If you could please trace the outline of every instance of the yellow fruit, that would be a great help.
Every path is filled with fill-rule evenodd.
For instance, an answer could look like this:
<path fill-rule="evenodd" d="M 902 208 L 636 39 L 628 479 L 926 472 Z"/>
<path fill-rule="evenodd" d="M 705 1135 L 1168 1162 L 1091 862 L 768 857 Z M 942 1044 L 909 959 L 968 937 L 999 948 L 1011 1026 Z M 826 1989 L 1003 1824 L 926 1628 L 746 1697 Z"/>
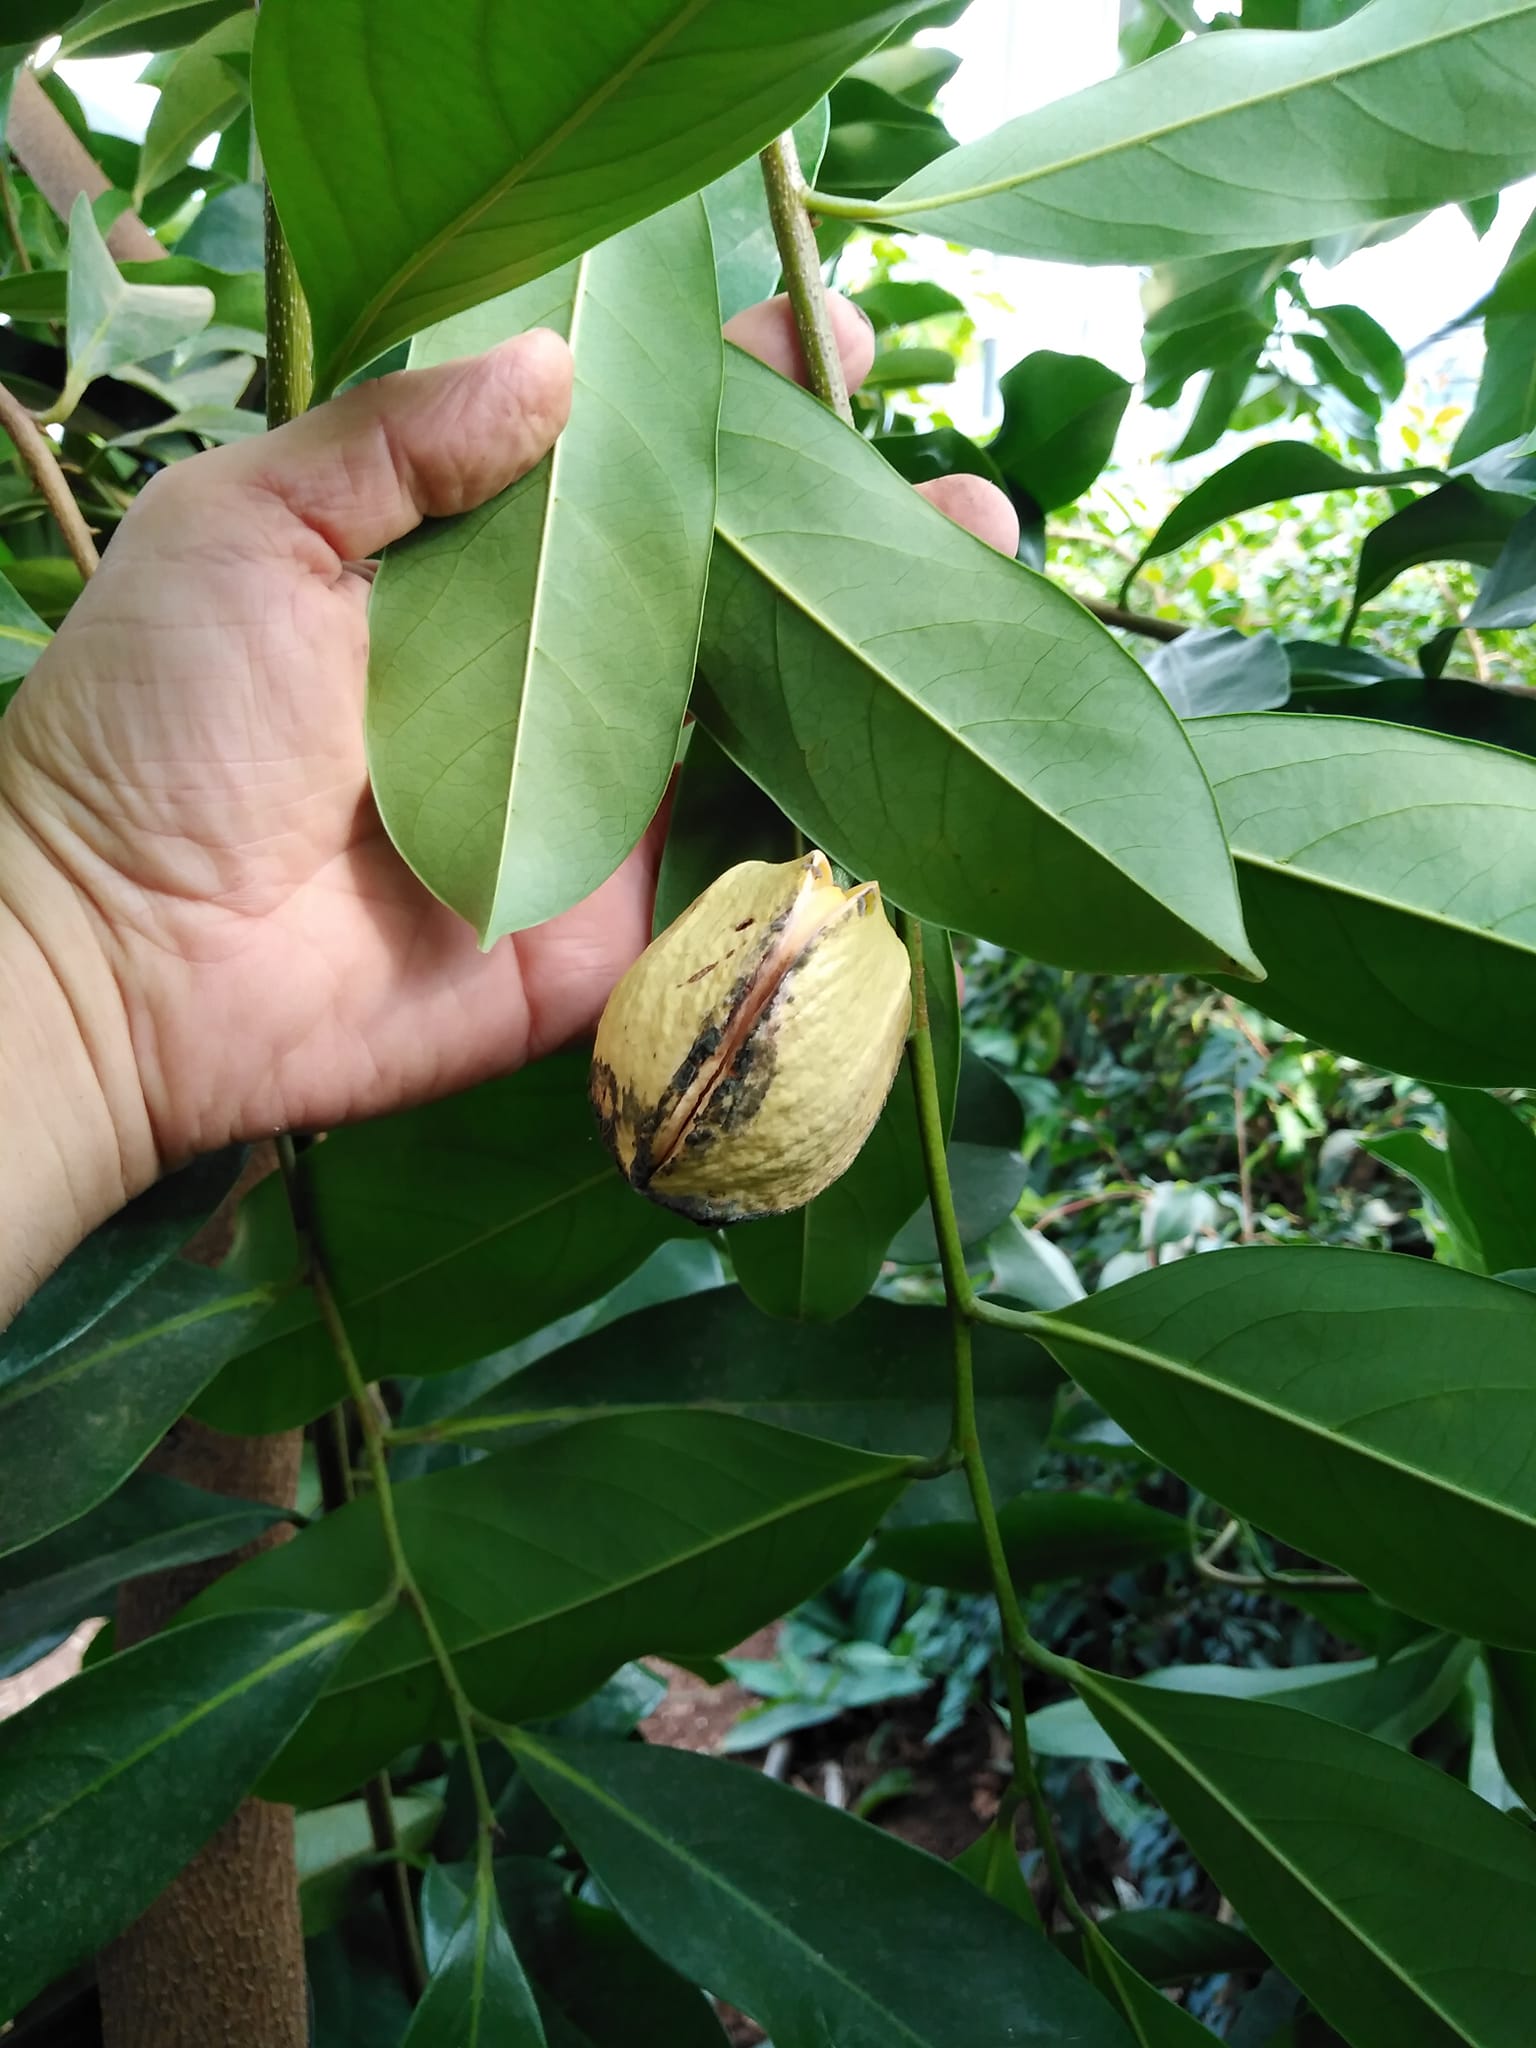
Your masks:
<path fill-rule="evenodd" d="M 841 889 L 823 853 L 780 864 L 746 862 L 726 872 L 658 937 L 615 987 L 598 1027 L 590 1091 L 606 1143 L 627 1180 L 653 1199 L 710 1225 L 783 1212 L 805 1204 L 848 1169 L 876 1121 L 900 1062 L 910 1016 L 909 961 L 884 912 L 877 882 Z"/>

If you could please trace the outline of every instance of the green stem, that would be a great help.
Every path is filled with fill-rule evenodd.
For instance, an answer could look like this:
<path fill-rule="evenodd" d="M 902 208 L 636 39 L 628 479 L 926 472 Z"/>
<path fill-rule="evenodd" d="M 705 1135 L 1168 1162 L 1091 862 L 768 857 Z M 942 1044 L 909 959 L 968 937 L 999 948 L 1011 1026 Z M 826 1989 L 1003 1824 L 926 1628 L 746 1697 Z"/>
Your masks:
<path fill-rule="evenodd" d="M 309 308 L 268 190 L 265 209 L 265 250 L 267 337 L 266 419 L 269 427 L 279 427 L 303 413 L 311 402 L 314 385 L 313 341 Z"/>
<path fill-rule="evenodd" d="M 850 425 L 852 413 L 839 350 L 832 327 L 822 275 L 821 260 L 806 202 L 807 189 L 792 134 L 786 133 L 767 146 L 760 158 L 769 214 L 812 392 Z"/>

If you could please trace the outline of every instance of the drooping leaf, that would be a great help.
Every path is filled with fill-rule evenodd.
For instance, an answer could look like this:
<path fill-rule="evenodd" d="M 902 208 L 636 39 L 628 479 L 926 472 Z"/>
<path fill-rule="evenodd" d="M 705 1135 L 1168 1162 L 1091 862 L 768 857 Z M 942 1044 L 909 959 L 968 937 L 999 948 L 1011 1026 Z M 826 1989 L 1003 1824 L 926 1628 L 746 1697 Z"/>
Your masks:
<path fill-rule="evenodd" d="M 1453 481 L 1419 499 L 1369 531 L 1361 548 L 1355 593 L 1343 637 L 1347 640 L 1364 608 L 1406 570 L 1429 561 L 1450 560 L 1495 565 L 1510 538 L 1515 517 L 1477 488 Z"/>
<path fill-rule="evenodd" d="M 287 1612 L 216 1619 L 158 1636 L 49 1692 L 0 1726 L 0 2014 L 11 2016 L 44 1986 L 95 1950 L 141 1912 L 231 1813 L 309 1707 L 327 1676 L 366 1626 L 366 1617 Z"/>
<path fill-rule="evenodd" d="M 907 98 L 892 93 L 865 75 L 844 76 L 833 88 L 830 101 L 831 127 L 819 177 L 829 190 L 875 200 L 955 147 L 943 119 Z"/>
<path fill-rule="evenodd" d="M 1319 322 L 1336 354 L 1349 370 L 1372 383 L 1384 399 L 1393 400 L 1401 396 L 1406 381 L 1403 354 L 1392 338 L 1371 315 L 1358 306 L 1341 304 L 1311 308 L 1311 316 Z"/>
<path fill-rule="evenodd" d="M 1150 61 L 1011 122 L 918 172 L 881 204 L 883 220 L 1007 254 L 1084 263 L 1152 264 L 1179 257 L 1263 248 L 1319 237 L 1493 191 L 1536 168 L 1536 146 L 1524 137 L 1520 112 L 1536 61 L 1536 8 L 1527 0 L 1462 0 L 1449 15 L 1440 0 L 1395 0 L 1317 34 L 1201 36 Z M 1306 134 L 1304 177 L 1255 178 L 1254 165 L 1280 160 Z M 1411 124 L 1399 118 L 1405 106 L 1424 110 Z"/>
<path fill-rule="evenodd" d="M 717 1654 L 816 1589 L 847 1559 L 907 1482 L 908 1461 L 873 1456 L 729 1415 L 662 1411 L 598 1418 L 395 1488 L 398 1527 L 414 1572 L 472 1701 L 498 1718 L 527 1719 L 570 1706 L 628 1658 L 644 1653 Z M 356 1647 L 268 1778 L 269 1793 L 311 1801 L 345 1792 L 402 1748 L 454 1726 L 440 1676 L 412 1615 L 398 1610 Z M 361 1499 L 229 1574 L 201 1598 L 201 1611 L 243 1611 L 319 1594 L 338 1605 L 378 1597 L 390 1572 L 376 1501 Z"/>
<path fill-rule="evenodd" d="M 965 1876 L 984 1892 L 1028 1925 L 1037 1928 L 1041 1925 L 1038 1911 L 1024 1875 L 1014 1834 L 1014 1820 L 1011 1815 L 1003 1824 L 995 1821 L 963 1852 L 952 1859 L 951 1867 Z"/>
<path fill-rule="evenodd" d="M 702 196 L 707 211 L 714 250 L 721 318 L 727 320 L 770 296 L 780 278 L 780 260 L 768 210 L 760 160 L 751 156 L 704 188 Z M 826 144 L 829 125 L 829 104 L 823 99 L 794 125 L 793 134 L 802 172 L 808 183 L 814 182 Z"/>
<path fill-rule="evenodd" d="M 0 1435 L 5 1445 L 7 1480 L 0 1492 L 0 1557 L 44 1537 L 95 1507 L 128 1476 L 269 1312 L 278 1291 L 268 1284 L 246 1289 L 212 1271 L 177 1260 L 163 1266 L 85 1331 L 0 1387 Z"/>
<path fill-rule="evenodd" d="M 1437 1144 L 1424 1131 L 1404 1129 L 1364 1135 L 1359 1140 L 1362 1149 L 1414 1181 L 1433 1207 L 1445 1234 L 1437 1242 L 1437 1255 L 1462 1269 L 1485 1274 L 1493 1271 L 1485 1259 L 1478 1231 L 1461 1198 L 1448 1150 Z"/>
<path fill-rule="evenodd" d="M 473 1883 L 468 1910 L 443 1948 L 401 2048 L 546 2048 L 546 2039 L 532 1991 L 506 1927 L 489 1867 Z"/>
<path fill-rule="evenodd" d="M 0 1648 L 9 1648 L 52 1629 L 71 1628 L 86 1617 L 109 1611 L 111 1591 L 128 1579 L 230 1552 L 286 1518 L 284 1510 L 207 1492 L 165 1476 L 140 1472 L 83 1518 L 0 1561 Z"/>
<path fill-rule="evenodd" d="M 1536 426 L 1536 304 L 1529 299 L 1530 281 L 1536 267 L 1536 218 L 1534 211 L 1516 240 L 1507 263 L 1490 296 L 1484 322 L 1485 355 L 1475 403 L 1452 449 L 1452 461 L 1465 464 L 1504 444 L 1517 441 Z"/>
<path fill-rule="evenodd" d="M 736 351 L 729 351 L 722 428 L 720 504 L 701 652 L 700 715 L 722 745 L 835 860 L 879 879 L 889 898 L 927 920 L 1067 964 L 1135 969 L 1248 956 L 1213 809 L 1175 718 L 1132 660 L 1066 595 L 958 529 L 915 494 L 814 399 Z"/>
<path fill-rule="evenodd" d="M 1463 1685 L 1475 1646 L 1444 1635 L 1429 1635 L 1383 1664 L 1374 1659 L 1276 1669 L 1211 1664 L 1162 1666 L 1139 1682 L 1145 1686 L 1238 1700 L 1270 1700 L 1404 1747 L 1447 1710 Z M 1124 1762 L 1114 1740 L 1083 1698 L 1056 1702 L 1029 1716 L 1030 1748 L 1039 1755 Z"/>
<path fill-rule="evenodd" d="M 1132 2037 L 1142 2048 L 1194 2048 L 1215 2038 L 1210 2031 L 1145 1980 L 1107 1938 L 1092 1919 L 1085 1927 L 1084 1954 L 1087 1978 L 1108 1999 L 1121 2009 Z"/>
<path fill-rule="evenodd" d="M 1536 623 L 1536 511 L 1524 515 L 1514 526 L 1463 622 L 1468 626 L 1485 630 L 1520 628 Z"/>
<path fill-rule="evenodd" d="M 726 172 L 806 112 L 850 63 L 876 45 L 902 19 L 902 5 L 861 0 L 792 0 L 766 14 L 753 0 L 643 0 L 637 5 L 602 0 L 582 12 L 579 35 L 558 0 L 537 0 L 510 15 L 492 0 L 477 0 L 429 23 L 412 0 L 271 0 L 261 11 L 253 69 L 262 154 L 313 315 L 321 390 L 395 341 L 552 269 Z M 393 203 L 359 210 L 347 195 L 388 189 Z M 436 84 L 429 104 L 420 93 L 424 66 Z"/>
<path fill-rule="evenodd" d="M 1152 1689 L 1080 1670 L 1075 1681 L 1137 1772 L 1166 1807 L 1193 1851 L 1275 1961 L 1356 2048 L 1403 2048 L 1403 2043 L 1521 2048 L 1536 1969 L 1521 1931 L 1536 1901 L 1536 1841 L 1437 1768 L 1352 1729 L 1277 1705 L 1233 1702 Z"/>
<path fill-rule="evenodd" d="M 134 206 L 141 205 L 146 195 L 184 167 L 193 150 L 207 135 L 223 129 L 249 101 L 249 63 L 256 16 L 243 10 L 230 15 L 187 46 L 170 66 L 146 130 L 133 195 Z"/>
<path fill-rule="evenodd" d="M 1278 1020 L 1339 1050 L 1393 1070 L 1464 1086 L 1515 1085 L 1536 1079 L 1536 1057 L 1527 1024 L 1536 992 L 1536 843 L 1521 821 L 1536 808 L 1536 763 L 1492 748 L 1394 726 L 1320 716 L 1251 714 L 1201 720 L 1189 732 L 1214 788 L 1237 866 L 1246 920 L 1268 974 L 1258 1001 Z"/>
<path fill-rule="evenodd" d="M 1529 1397 L 1536 1300 L 1518 1288 L 1403 1256 L 1298 1246 L 1231 1249 L 1166 1265 L 1035 1321 L 1035 1334 L 1147 1451 L 1247 1520 L 1357 1576 L 1388 1602 L 1441 1627 L 1514 1648 L 1536 1647 L 1536 1617 L 1520 1588 L 1536 1558 L 1536 1426 Z"/>
<path fill-rule="evenodd" d="M 532 327 L 551 327 L 570 342 L 576 370 L 571 417 L 548 459 L 474 513 L 425 525 L 388 551 L 371 594 L 367 727 L 372 786 L 390 836 L 421 880 L 477 927 L 482 944 L 553 917 L 592 893 L 638 842 L 666 790 L 691 685 L 714 517 L 716 436 L 722 366 L 710 233 L 702 202 L 695 197 L 629 229 L 551 275 L 419 335 L 409 357 L 417 367 L 478 353 Z"/>
<path fill-rule="evenodd" d="M 882 1453 L 935 1457 L 946 1444 L 951 1402 L 951 1352 L 947 1316 L 938 1310 L 871 1299 L 835 1325 L 790 1326 L 761 1314 L 735 1289 L 725 1289 L 642 1311 L 550 1354 L 480 1395 L 451 1419 L 453 1434 L 488 1447 L 594 1414 L 642 1414 L 657 1407 L 720 1410 Z M 1048 1426 L 1059 1378 L 1044 1352 L 997 1331 L 977 1329 L 973 1346 L 982 1442 L 995 1487 L 1007 1494 L 1029 1484 Z M 920 1489 L 934 1513 L 959 1512 L 966 1496 L 958 1474 Z"/>
<path fill-rule="evenodd" d="M 1536 1265 L 1536 1135 L 1518 1115 L 1492 1097 L 1478 1092 L 1446 1089 L 1441 1098 L 1446 1113 L 1448 1153 L 1457 1200 L 1474 1233 L 1484 1271 L 1495 1274 Z"/>
<path fill-rule="evenodd" d="M 4 575 L 0 575 L 0 684 L 14 684 L 27 674 L 52 637 L 50 628 L 21 597 Z"/>
<path fill-rule="evenodd" d="M 1100 1580 L 1186 1550 L 1188 1538 L 1183 1520 L 1137 1502 L 1078 1492 L 1040 1490 L 1024 1494 L 1000 1508 L 998 1520 L 1013 1581 L 1022 1588 L 1066 1578 Z M 973 1521 L 953 1521 L 884 1531 L 877 1540 L 871 1562 L 921 1583 L 977 1592 L 989 1590 L 992 1582 L 980 1529 Z"/>
<path fill-rule="evenodd" d="M 174 1256 L 219 1207 L 234 1185 L 246 1159 L 245 1147 L 232 1147 L 204 1157 L 155 1183 L 87 1237 L 23 1306 L 0 1337 L 0 1387 L 34 1366 L 80 1335 Z"/>
<path fill-rule="evenodd" d="M 67 420 L 93 379 L 166 351 L 206 327 L 216 311 L 213 293 L 200 285 L 130 284 L 124 279 L 107 248 L 84 194 L 77 198 L 70 216 L 67 339 L 68 374 L 63 390 L 48 416 L 51 420 Z"/>
<path fill-rule="evenodd" d="M 1285 704 L 1290 692 L 1290 666 L 1282 645 L 1272 632 L 1246 634 L 1230 628 L 1212 629 L 1194 628 L 1153 650 L 1146 663 L 1147 670 L 1182 719 L 1225 713 L 1271 710 Z"/>
<path fill-rule="evenodd" d="M 947 1866 L 846 1814 L 733 1764 L 648 1745 L 555 1743 L 519 1736 L 517 1761 L 572 1838 L 609 1898 L 644 1942 L 684 1975 L 706 1983 L 761 2022 L 785 2048 L 815 2041 L 900 2043 L 902 2048 L 973 2048 L 984 2039 L 1031 2045 L 1070 2040 L 1079 2048 L 1124 2048 L 1128 2037 L 1109 2008 L 1035 1931 Z M 817 1871 L 814 1886 L 794 1874 Z"/>
<path fill-rule="evenodd" d="M 670 1237 L 695 1234 L 667 1212 L 633 1197 L 603 1150 L 586 1098 L 585 1057 L 560 1056 L 456 1097 L 333 1134 L 308 1160 L 315 1215 L 350 1337 L 364 1370 L 373 1377 L 438 1373 L 496 1351 L 606 1292 Z M 311 1298 L 300 1292 L 245 1337 L 241 1350 L 197 1407 L 200 1416 L 217 1427 L 259 1433 L 297 1425 L 342 1398 L 342 1381 Z M 246 1205 L 247 1227 L 290 1236 L 282 1190 L 267 1184 Z"/>
<path fill-rule="evenodd" d="M 215 27 L 237 9 L 242 0 L 102 0 L 102 4 L 81 6 L 77 3 L 70 11 L 71 25 L 64 31 L 58 55 L 64 58 L 85 55 L 104 57 L 138 53 L 146 49 L 161 51 L 182 47 Z"/>
<path fill-rule="evenodd" d="M 1045 512 L 1074 502 L 1093 482 L 1110 458 L 1119 426 L 1131 394 L 1131 384 L 1094 358 L 1042 350 L 1025 357 L 1003 375 L 998 386 L 1005 405 L 1002 424 L 986 451 L 1005 477 Z"/>

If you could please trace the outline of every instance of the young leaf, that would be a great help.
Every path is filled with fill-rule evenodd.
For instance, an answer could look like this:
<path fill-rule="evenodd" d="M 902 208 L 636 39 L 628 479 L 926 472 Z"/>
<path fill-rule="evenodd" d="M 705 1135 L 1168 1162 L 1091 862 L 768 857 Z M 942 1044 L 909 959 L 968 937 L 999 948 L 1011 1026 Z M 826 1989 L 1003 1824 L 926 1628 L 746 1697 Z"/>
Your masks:
<path fill-rule="evenodd" d="M 1082 1492 L 1031 1491 L 1004 1505 L 998 1516 L 1012 1578 L 1020 1588 L 1067 1578 L 1102 1579 L 1174 1554 L 1187 1548 L 1188 1538 L 1184 1520 L 1136 1502 Z M 884 1531 L 877 1541 L 871 1562 L 922 1583 L 969 1591 L 986 1591 L 992 1583 L 980 1530 L 973 1521 L 954 1521 Z"/>
<path fill-rule="evenodd" d="M 0 1561 L 0 1651 L 57 1628 L 71 1628 L 85 1617 L 109 1611 L 111 1591 L 130 1578 L 230 1552 L 288 1517 L 282 1509 L 214 1494 L 161 1475 L 139 1472 L 90 1513 L 48 1537 Z"/>
<path fill-rule="evenodd" d="M 494 0 L 473 0 L 428 23 L 413 0 L 269 0 L 260 13 L 253 69 L 257 128 L 277 204 L 313 314 L 321 390 L 403 337 L 550 270 L 728 171 L 807 111 L 851 62 L 882 41 L 908 10 L 901 0 L 789 0 L 767 12 L 754 0 L 594 0 L 576 15 L 560 0 L 533 0 L 510 14 Z M 393 203 L 358 210 L 348 195 L 388 189 Z M 435 82 L 428 101 L 420 91 L 424 68 Z"/>
<path fill-rule="evenodd" d="M 134 207 L 142 205 L 144 197 L 185 165 L 192 152 L 205 137 L 226 127 L 249 100 L 249 63 L 256 16 L 244 11 L 230 16 L 194 41 L 176 58 L 165 79 L 145 133 L 133 196 Z"/>
<path fill-rule="evenodd" d="M 0 575 L 0 684 L 12 684 L 26 675 L 52 637 L 50 628 L 21 597 L 4 575 Z"/>
<path fill-rule="evenodd" d="M 1078 2048 L 1126 2048 L 1128 2037 L 1113 2012 L 1038 1934 L 952 1869 L 863 1822 L 736 1765 L 649 1745 L 550 1742 L 523 1734 L 514 1745 L 519 1765 L 561 1822 L 609 1898 L 644 1942 L 684 1975 L 711 1987 L 760 2021 L 780 2042 L 879 2042 L 882 2048 L 975 2048 L 979 2042 L 1015 2042 L 1026 2048 L 1070 2040 Z"/>
<path fill-rule="evenodd" d="M 986 451 L 1005 477 L 1045 512 L 1071 503 L 1088 489 L 1107 463 L 1132 389 L 1128 382 L 1096 359 L 1044 350 L 1029 355 L 1003 374 L 998 386 L 1005 406 L 1002 424 Z"/>
<path fill-rule="evenodd" d="M 727 752 L 834 858 L 861 874 L 877 874 L 888 897 L 923 918 L 1064 964 L 1129 970 L 1249 958 L 1215 811 L 1178 722 L 1132 659 L 1064 593 L 947 522 L 811 396 L 735 350 L 728 351 L 717 539 L 706 606 L 697 709 Z"/>
<path fill-rule="evenodd" d="M 516 1341 L 606 1292 L 669 1238 L 696 1234 L 670 1213 L 634 1197 L 606 1157 L 586 1099 L 586 1058 L 564 1055 L 452 1098 L 333 1134 L 309 1162 L 313 1202 L 354 1349 L 369 1377 L 446 1371 Z M 258 1433 L 299 1425 L 342 1397 L 334 1356 L 307 1291 L 293 1294 L 244 1339 L 229 1367 L 198 1404 L 198 1414 L 216 1427 Z M 292 1243 L 282 1188 L 268 1182 L 243 1207 L 244 1227 Z"/>
<path fill-rule="evenodd" d="M 1277 1020 L 1338 1050 L 1393 1070 L 1474 1088 L 1536 1081 L 1536 1050 L 1528 1027 L 1536 989 L 1536 762 L 1481 745 L 1380 723 L 1307 715 L 1244 714 L 1198 721 L 1189 733 L 1214 787 L 1237 865 L 1247 921 L 1268 975 L 1257 1001 Z"/>
<path fill-rule="evenodd" d="M 0 1556 L 46 1536 L 97 1505 L 132 1472 L 242 1342 L 261 1325 L 276 1296 L 272 1287 L 242 1288 L 212 1271 L 177 1260 L 161 1268 L 82 1335 L 0 1386 L 0 1437 L 5 1443 L 6 1483 L 0 1490 Z"/>
<path fill-rule="evenodd" d="M 908 1480 L 909 1461 L 863 1453 L 727 1415 L 665 1411 L 599 1418 L 395 1488 L 399 1530 L 422 1590 L 474 1703 L 500 1718 L 547 1715 L 580 1699 L 618 1665 L 641 1653 L 717 1654 L 816 1589 L 850 1557 Z M 269 1790 L 308 1803 L 346 1791 L 402 1748 L 453 1728 L 441 1680 L 413 1617 L 401 1609 L 359 1644 L 270 1775 Z M 362 1499 L 227 1575 L 203 1597 L 200 1612 L 245 1611 L 323 1593 L 338 1605 L 377 1597 L 390 1572 L 376 1502 Z"/>
<path fill-rule="evenodd" d="M 58 1687 L 0 1726 L 0 2014 L 10 2016 L 59 1974 L 85 1959 L 144 1909 L 230 1814 L 310 1706 L 327 1676 L 368 1624 L 366 1616 L 326 1617 L 290 1612 L 218 1618 L 157 1636 Z"/>
<path fill-rule="evenodd" d="M 1202 35 L 1164 55 L 1011 122 L 920 171 L 881 203 L 881 220 L 1003 253 L 1081 263 L 1153 264 L 1180 257 L 1275 247 L 1486 194 L 1536 169 L 1536 144 L 1521 123 L 1528 81 L 1536 70 L 1536 4 L 1531 0 L 1462 0 L 1449 12 L 1440 0 L 1395 0 L 1317 35 Z M 1280 162 L 1305 133 L 1305 177 L 1256 177 L 1255 165 Z M 1402 118 L 1409 108 L 1434 110 L 1431 117 Z"/>
<path fill-rule="evenodd" d="M 125 281 L 107 248 L 84 193 L 75 200 L 70 219 L 67 340 L 68 373 L 63 391 L 46 417 L 53 422 L 69 419 L 88 385 L 96 378 L 164 352 L 207 326 L 216 310 L 213 293 L 200 285 L 132 284 Z"/>
<path fill-rule="evenodd" d="M 1202 2042 L 1209 2044 L 1214 2038 L 1207 2029 L 1145 1980 L 1117 1950 L 1095 1922 L 1086 1923 L 1084 1953 L 1087 1978 L 1123 2012 L 1132 2037 L 1142 2048 L 1195 2048 Z"/>
<path fill-rule="evenodd" d="M 425 1992 L 413 2016 L 401 2048 L 546 2048 L 546 2037 L 531 1990 L 505 1925 L 489 1867 L 473 1886 L 469 1908 L 437 1962 Z"/>
<path fill-rule="evenodd" d="M 477 353 L 531 327 L 551 327 L 570 342 L 576 370 L 571 416 L 549 459 L 474 513 L 425 525 L 387 552 L 371 596 L 367 734 L 373 788 L 389 834 L 421 880 L 477 927 L 482 944 L 551 918 L 592 893 L 638 842 L 667 788 L 691 684 L 715 510 L 715 456 L 722 364 L 710 231 L 697 196 L 629 229 L 555 273 L 416 337 L 409 359 L 416 367 Z"/>
<path fill-rule="evenodd" d="M 1014 1818 L 1010 1816 L 1006 1822 L 995 1821 L 966 1850 L 952 1859 L 951 1866 L 1028 1925 L 1039 1929 L 1041 1921 L 1022 1868 L 1015 1838 Z"/>
<path fill-rule="evenodd" d="M 1244 1704 L 1153 1689 L 1079 1669 L 1074 1681 L 1137 1772 L 1168 1810 L 1192 1850 L 1277 1964 L 1356 2048 L 1402 2048 L 1405 2042 L 1524 2048 L 1536 1969 L 1522 1931 L 1536 1907 L 1536 1841 L 1443 1772 L 1371 1737 L 1279 1705 Z"/>
<path fill-rule="evenodd" d="M 1536 1339 L 1536 1299 L 1519 1289 L 1405 1256 L 1298 1246 L 1234 1249 L 1161 1267 L 1035 1322 L 1035 1334 L 1147 1451 L 1241 1516 L 1360 1578 L 1389 1603 L 1438 1626 L 1514 1648 L 1536 1648 L 1536 1617 L 1523 1589 L 1536 1565 L 1536 1423 L 1527 1394 L 1529 1348 Z"/>

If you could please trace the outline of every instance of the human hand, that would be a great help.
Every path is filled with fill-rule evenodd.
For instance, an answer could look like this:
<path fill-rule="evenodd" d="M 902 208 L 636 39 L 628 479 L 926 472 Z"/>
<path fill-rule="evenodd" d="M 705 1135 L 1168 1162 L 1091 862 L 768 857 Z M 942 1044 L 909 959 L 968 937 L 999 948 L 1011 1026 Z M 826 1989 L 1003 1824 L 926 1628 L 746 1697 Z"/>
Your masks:
<path fill-rule="evenodd" d="M 420 522 L 477 506 L 540 460 L 564 423 L 570 394 L 570 356 L 556 336 L 532 332 L 481 358 L 374 381 L 273 434 L 177 464 L 144 491 L 82 598 L 0 724 L 0 911 L 8 904 L 64 995 L 106 1106 L 116 1180 L 97 1207 L 102 1215 L 166 1165 L 233 1139 L 360 1118 L 463 1087 L 544 1054 L 591 1026 L 614 980 L 647 941 L 663 826 L 656 824 L 623 867 L 581 906 L 482 955 L 470 927 L 428 895 L 391 846 L 368 795 L 361 719 L 367 660 L 367 577 L 357 564 Z M 1018 527 L 1003 495 L 967 476 L 923 487 L 955 519 L 1011 553 Z M 726 334 L 788 375 L 801 367 L 787 304 L 780 299 L 738 316 Z M 873 350 L 866 324 L 840 299 L 833 314 L 850 386 L 861 382 Z"/>

